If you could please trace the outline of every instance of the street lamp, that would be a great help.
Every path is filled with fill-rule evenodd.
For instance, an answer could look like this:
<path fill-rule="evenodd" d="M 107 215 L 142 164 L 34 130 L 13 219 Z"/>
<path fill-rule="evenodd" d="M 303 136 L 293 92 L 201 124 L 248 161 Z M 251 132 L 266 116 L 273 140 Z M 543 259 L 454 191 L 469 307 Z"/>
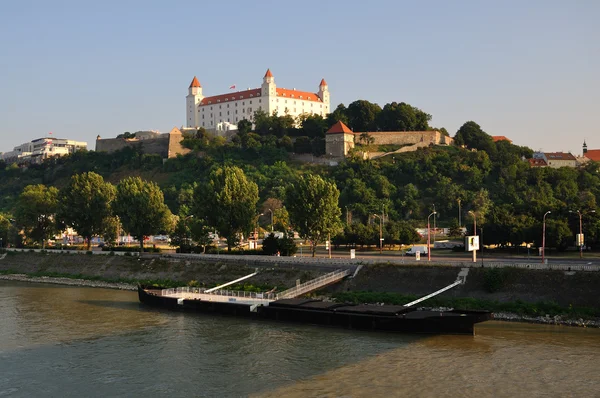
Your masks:
<path fill-rule="evenodd" d="M 545 261 L 545 248 L 546 228 L 546 216 L 551 213 L 551 211 L 547 211 L 543 216 L 543 229 L 542 248 L 542 263 L 546 262 Z"/>
<path fill-rule="evenodd" d="M 471 211 L 467 212 L 473 216 L 473 232 L 474 236 L 477 236 L 476 219 L 476 214 L 474 211 L 470 210 Z M 476 250 L 472 250 L 472 255 L 473 261 L 475 264 L 476 260 Z"/>
<path fill-rule="evenodd" d="M 379 230 L 379 240 L 380 256 L 382 253 L 382 245 L 383 241 L 382 232 L 382 217 L 376 214 L 373 214 L 373 216 L 379 218 L 380 223 Z"/>
<path fill-rule="evenodd" d="M 580 258 L 584 258 L 582 253 L 584 240 L 582 230 L 582 217 L 584 213 L 580 212 L 580 210 L 576 210 L 577 215 L 578 213 L 579 219 L 579 231 L 580 241 L 578 242 L 580 247 Z M 595 213 L 596 211 L 591 209 L 590 213 Z M 574 213 L 573 211 L 569 211 L 570 213 Z"/>
<path fill-rule="evenodd" d="M 273 217 L 273 213 L 272 209 L 268 208 L 270 209 L 267 209 L 271 214 L 270 213 L 271 217 L 271 232 L 275 231 L 274 230 Z"/>
<path fill-rule="evenodd" d="M 459 228 L 462 228 L 461 215 L 461 198 L 457 199 L 458 205 L 458 216 Z"/>
<path fill-rule="evenodd" d="M 427 240 L 428 260 L 429 262 L 431 258 L 430 241 L 430 217 L 437 214 L 436 211 L 434 211 L 430 214 L 429 215 L 427 221 L 427 231 L 428 229 L 427 236 Z"/>

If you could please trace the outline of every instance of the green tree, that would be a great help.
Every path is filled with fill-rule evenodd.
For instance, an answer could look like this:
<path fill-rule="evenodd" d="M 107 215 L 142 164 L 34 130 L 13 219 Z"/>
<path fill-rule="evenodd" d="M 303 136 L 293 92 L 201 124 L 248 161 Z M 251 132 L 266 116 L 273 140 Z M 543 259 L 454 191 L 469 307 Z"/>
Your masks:
<path fill-rule="evenodd" d="M 114 199 L 115 195 L 115 189 L 113 185 L 104 181 L 103 177 L 93 172 L 86 173 L 78 174 L 72 176 L 68 184 L 59 193 L 59 205 L 57 215 L 58 221 L 66 226 L 74 229 L 81 236 L 86 239 L 88 251 L 90 249 L 92 237 L 103 234 L 105 220 L 111 216 L 111 203 Z"/>
<path fill-rule="evenodd" d="M 173 218 L 170 211 L 164 202 L 164 197 L 162 192 L 156 183 L 145 181 L 138 177 L 129 177 L 120 181 L 116 189 L 116 197 L 113 203 L 113 211 L 119 218 L 125 231 L 129 232 L 132 236 L 140 242 L 140 250 L 143 250 L 145 237 L 154 234 L 170 231 L 173 227 Z"/>
<path fill-rule="evenodd" d="M 0 248 L 6 247 L 11 241 L 15 231 L 11 221 L 12 219 L 10 215 L 4 213 L 0 213 Z"/>
<path fill-rule="evenodd" d="M 119 218 L 115 216 L 106 217 L 103 223 L 101 235 L 105 243 L 110 246 L 114 246 L 119 236 L 119 233 L 122 227 Z"/>
<path fill-rule="evenodd" d="M 403 102 L 399 103 L 394 102 L 386 104 L 378 116 L 377 123 L 380 130 L 385 131 L 424 131 L 429 130 L 428 122 L 431 120 L 432 116 L 417 108 Z"/>
<path fill-rule="evenodd" d="M 58 190 L 54 187 L 47 187 L 42 184 L 26 186 L 20 195 L 16 205 L 15 215 L 17 226 L 21 228 L 27 238 L 32 240 L 41 242 L 43 247 L 45 247 L 45 241 L 51 237 L 56 231 L 56 222 L 55 218 L 58 205 Z"/>
<path fill-rule="evenodd" d="M 238 125 L 238 135 L 242 135 L 250 133 L 252 129 L 252 124 L 249 120 L 245 119 L 243 119 L 238 122 L 237 127 Z"/>
<path fill-rule="evenodd" d="M 334 183 L 325 180 L 318 175 L 306 174 L 298 179 L 286 189 L 285 198 L 285 205 L 288 211 L 292 225 L 302 238 L 310 240 L 312 245 L 312 253 L 314 257 L 317 244 L 325 239 L 329 235 L 334 236 L 342 230 L 342 224 L 340 219 L 341 211 L 338 205 L 340 192 Z"/>
<path fill-rule="evenodd" d="M 464 145 L 469 148 L 486 151 L 490 155 L 495 153 L 496 149 L 495 145 L 491 136 L 484 132 L 478 124 L 472 121 L 468 121 L 461 126 L 454 137 L 456 145 Z"/>
<path fill-rule="evenodd" d="M 346 112 L 348 117 L 349 127 L 356 132 L 360 132 L 375 131 L 377 128 L 376 120 L 382 108 L 378 105 L 365 100 L 357 100 L 350 104 Z"/>
<path fill-rule="evenodd" d="M 256 205 L 258 201 L 258 185 L 247 178 L 243 170 L 237 167 L 226 166 L 215 170 L 211 173 L 208 183 L 200 185 L 196 191 L 195 200 L 195 217 L 199 219 L 205 219 L 209 225 L 217 229 L 221 235 L 227 239 L 228 251 L 239 243 L 240 235 L 249 233 L 253 227 L 256 213 Z"/>

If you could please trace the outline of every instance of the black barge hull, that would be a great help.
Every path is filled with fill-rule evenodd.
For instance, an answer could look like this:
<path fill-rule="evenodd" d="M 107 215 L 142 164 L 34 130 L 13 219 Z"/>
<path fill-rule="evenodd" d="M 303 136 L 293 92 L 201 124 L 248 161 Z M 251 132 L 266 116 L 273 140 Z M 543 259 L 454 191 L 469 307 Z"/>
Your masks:
<path fill-rule="evenodd" d="M 444 311 L 428 311 L 390 305 L 356 305 L 345 303 L 334 303 L 308 299 L 286 299 L 274 301 L 267 306 L 259 306 L 252 310 L 250 305 L 233 302 L 223 302 L 199 300 L 183 300 L 172 297 L 159 296 L 156 291 L 138 287 L 139 301 L 146 305 L 173 310 L 225 315 L 299 323 L 323 325 L 350 329 L 423 334 L 474 334 L 474 325 L 492 318 L 491 312 L 458 310 Z"/>

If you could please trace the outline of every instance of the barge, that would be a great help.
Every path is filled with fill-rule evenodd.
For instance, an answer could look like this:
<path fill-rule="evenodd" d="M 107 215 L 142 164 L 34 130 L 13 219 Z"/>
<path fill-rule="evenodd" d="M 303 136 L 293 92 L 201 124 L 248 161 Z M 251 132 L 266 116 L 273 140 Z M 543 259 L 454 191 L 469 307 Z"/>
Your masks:
<path fill-rule="evenodd" d="M 249 318 L 301 323 L 360 330 L 413 333 L 422 334 L 474 334 L 474 325 L 492 318 L 491 312 L 470 310 L 446 310 L 440 311 L 415 309 L 411 307 L 411 303 L 404 305 L 373 305 L 330 302 L 306 298 L 287 297 L 272 293 L 255 293 L 186 287 L 173 289 L 164 289 L 140 286 L 138 288 L 139 301 L 146 305 L 174 310 L 245 317 Z"/>

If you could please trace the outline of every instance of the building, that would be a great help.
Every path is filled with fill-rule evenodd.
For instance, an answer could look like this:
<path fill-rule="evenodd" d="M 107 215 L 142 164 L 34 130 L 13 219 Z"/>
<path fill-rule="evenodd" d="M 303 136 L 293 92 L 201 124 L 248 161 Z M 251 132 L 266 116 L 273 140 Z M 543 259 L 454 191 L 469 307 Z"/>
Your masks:
<path fill-rule="evenodd" d="M 161 133 L 157 131 L 139 131 L 135 133 L 133 138 L 126 138 L 120 137 L 116 138 L 102 139 L 99 135 L 96 140 L 96 152 L 106 152 L 110 153 L 128 147 L 136 147 L 141 149 L 143 153 L 152 154 L 157 154 L 164 158 L 172 158 L 178 155 L 183 155 L 190 152 L 189 149 L 182 147 L 181 142 L 183 138 L 181 131 L 177 128 L 173 128 L 169 133 Z"/>
<path fill-rule="evenodd" d="M 372 145 L 400 145 L 405 146 L 396 152 L 402 152 L 413 151 L 420 147 L 432 145 L 449 145 L 453 143 L 453 139 L 435 130 L 429 131 L 413 131 L 367 132 L 372 141 Z M 360 141 L 362 133 L 358 132 L 354 132 L 342 122 L 339 121 L 326 132 L 326 154 L 331 157 L 340 158 L 347 156 L 351 149 Z"/>
<path fill-rule="evenodd" d="M 29 164 L 34 163 L 40 163 L 49 158 L 59 156 L 64 156 L 78 151 L 87 149 L 87 143 L 66 139 L 50 137 L 44 137 L 19 145 L 9 152 L 3 153 L 0 158 L 7 163 Z"/>
<path fill-rule="evenodd" d="M 537 152 L 533 154 L 533 159 L 542 159 L 546 163 L 547 167 L 555 168 L 566 167 L 577 167 L 578 165 L 577 159 L 571 153 L 557 152 L 551 153 Z M 539 167 L 539 165 L 535 165 L 535 167 Z M 534 166 L 533 165 L 530 161 L 530 165 Z"/>
<path fill-rule="evenodd" d="M 589 160 L 597 162 L 600 162 L 600 149 L 594 149 L 588 150 L 586 142 L 584 140 L 583 147 L 583 157 L 589 161 Z"/>
<path fill-rule="evenodd" d="M 203 88 L 195 76 L 189 87 L 186 99 L 186 125 L 189 129 L 202 127 L 208 130 L 216 130 L 217 126 L 223 123 L 237 124 L 240 120 L 245 119 L 252 121 L 254 112 L 261 110 L 271 115 L 275 112 L 280 115 L 288 114 L 295 117 L 305 113 L 310 114 L 318 114 L 324 116 L 330 112 L 330 95 L 327 83 L 322 79 L 316 92 L 299 91 L 295 89 L 277 88 L 273 74 L 268 69 L 264 76 L 262 85 L 258 88 L 205 97 L 203 93 Z"/>
<path fill-rule="evenodd" d="M 530 165 L 530 167 L 546 167 L 548 166 L 546 162 L 543 158 L 529 158 L 531 159 L 527 159 L 527 160 Z"/>

